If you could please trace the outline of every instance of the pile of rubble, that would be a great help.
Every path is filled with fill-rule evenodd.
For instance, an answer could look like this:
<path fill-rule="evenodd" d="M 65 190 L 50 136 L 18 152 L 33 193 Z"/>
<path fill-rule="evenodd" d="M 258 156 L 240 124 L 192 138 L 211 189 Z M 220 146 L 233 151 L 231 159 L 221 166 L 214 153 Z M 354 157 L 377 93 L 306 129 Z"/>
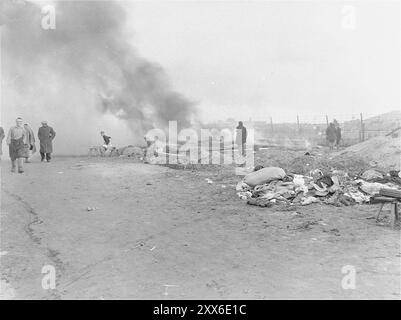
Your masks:
<path fill-rule="evenodd" d="M 124 157 L 131 157 L 136 158 L 139 160 L 143 160 L 144 155 L 145 153 L 143 148 L 136 146 L 128 145 L 130 146 L 123 147 L 119 149 L 118 150 L 118 155 Z"/>
<path fill-rule="evenodd" d="M 365 161 L 375 162 L 386 168 L 390 168 L 396 170 L 400 170 L 401 143 L 401 139 L 399 136 L 401 130 L 394 130 L 391 135 L 383 136 L 379 136 L 360 143 L 349 147 L 335 154 L 334 155 L 334 159 L 348 159 L 352 160 L 358 157 L 367 160 Z"/>
<path fill-rule="evenodd" d="M 349 176 L 347 172 L 340 170 L 334 170 L 325 173 L 318 169 L 312 170 L 306 175 L 287 173 L 281 168 L 277 167 L 268 167 L 266 168 L 261 168 L 246 175 L 236 186 L 237 194 L 241 199 L 247 200 L 247 204 L 265 207 L 270 207 L 275 204 L 298 205 L 306 205 L 317 202 L 336 206 L 346 206 L 356 204 L 369 203 L 372 197 L 380 193 L 380 190 L 384 189 L 397 191 L 401 190 L 401 176 L 400 171 L 391 171 L 386 174 L 372 169 L 365 171 L 362 175 L 353 178 Z"/>
<path fill-rule="evenodd" d="M 106 149 L 102 146 L 94 146 L 89 148 L 88 150 L 88 154 L 89 156 L 104 157 L 132 157 L 137 158 L 141 160 L 143 160 L 144 154 L 144 148 L 139 147 L 130 145 L 121 148 L 111 147 L 107 149 Z"/>

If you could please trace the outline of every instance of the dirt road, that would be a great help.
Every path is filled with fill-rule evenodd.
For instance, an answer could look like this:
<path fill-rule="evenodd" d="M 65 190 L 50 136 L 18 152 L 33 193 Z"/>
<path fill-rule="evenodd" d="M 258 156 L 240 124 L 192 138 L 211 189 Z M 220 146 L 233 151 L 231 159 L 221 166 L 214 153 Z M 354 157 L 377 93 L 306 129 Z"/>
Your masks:
<path fill-rule="evenodd" d="M 27 165 L 25 174 L 11 174 L 8 161 L 2 161 L 1 175 L 1 297 L 20 299 L 265 299 L 289 298 L 324 299 L 340 298 L 349 299 L 381 298 L 400 299 L 400 230 L 392 229 L 387 218 L 378 224 L 372 219 L 378 206 L 359 206 L 338 208 L 316 204 L 288 211 L 249 206 L 237 198 L 234 185 L 236 176 L 229 179 L 207 172 L 193 172 L 130 162 L 122 159 L 56 158 L 50 164 L 36 161 Z M 52 265 L 56 272 L 56 289 L 42 289 L 42 267 Z M 355 268 L 355 289 L 343 289 L 344 279 Z M 204 178 L 211 178 L 215 183 L 207 183 Z M 96 207 L 88 212 L 87 207 Z"/>

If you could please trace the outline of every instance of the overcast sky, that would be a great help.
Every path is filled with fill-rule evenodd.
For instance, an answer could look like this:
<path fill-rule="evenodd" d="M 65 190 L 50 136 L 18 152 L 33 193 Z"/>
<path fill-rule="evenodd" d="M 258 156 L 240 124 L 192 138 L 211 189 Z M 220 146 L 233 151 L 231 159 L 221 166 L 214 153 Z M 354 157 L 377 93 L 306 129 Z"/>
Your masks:
<path fill-rule="evenodd" d="M 275 119 L 291 119 L 298 114 L 302 117 L 311 118 L 315 115 L 333 114 L 340 118 L 361 112 L 370 115 L 400 109 L 400 10 L 398 2 L 372 2 L 368 3 L 354 2 L 283 2 L 279 1 L 235 2 L 210 1 L 206 2 L 153 2 L 123 2 L 129 13 L 129 28 L 134 31 L 133 42 L 141 55 L 162 65 L 168 72 L 176 89 L 199 102 L 202 118 L 207 120 L 224 119 L 228 117 L 266 120 L 271 116 Z"/>

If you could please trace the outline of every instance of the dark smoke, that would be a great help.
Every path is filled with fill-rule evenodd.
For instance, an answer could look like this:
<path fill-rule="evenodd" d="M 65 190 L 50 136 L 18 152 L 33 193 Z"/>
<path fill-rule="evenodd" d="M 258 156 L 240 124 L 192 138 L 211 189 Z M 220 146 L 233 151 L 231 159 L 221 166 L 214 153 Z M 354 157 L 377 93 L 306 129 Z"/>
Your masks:
<path fill-rule="evenodd" d="M 141 57 L 126 39 L 132 38 L 126 29 L 126 14 L 124 8 L 114 1 L 63 1 L 51 3 L 56 7 L 56 30 L 45 30 L 40 26 L 43 16 L 39 4 L 23 1 L 1 0 L 0 5 L 0 22 L 2 26 L 2 68 L 3 79 L 6 83 L 4 93 L 5 97 L 2 122 L 5 118 L 4 109 L 9 113 L 7 120 L 19 114 L 36 122 L 43 118 L 57 124 L 60 129 L 68 131 L 63 125 L 67 122 L 71 127 L 70 138 L 84 139 L 87 130 L 98 130 L 90 125 L 96 123 L 96 117 L 110 113 L 126 122 L 138 138 L 151 127 L 166 127 L 168 120 L 177 120 L 181 127 L 188 126 L 191 117 L 195 111 L 194 103 L 172 89 L 168 79 L 162 67 Z"/>

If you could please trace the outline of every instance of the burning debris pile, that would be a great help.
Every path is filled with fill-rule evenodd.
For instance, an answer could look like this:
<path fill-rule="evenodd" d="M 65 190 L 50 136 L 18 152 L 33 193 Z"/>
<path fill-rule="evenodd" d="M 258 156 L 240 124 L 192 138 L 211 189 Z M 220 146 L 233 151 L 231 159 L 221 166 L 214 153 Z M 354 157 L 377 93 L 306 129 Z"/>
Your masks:
<path fill-rule="evenodd" d="M 306 205 L 317 202 L 336 206 L 344 206 L 367 203 L 376 195 L 380 194 L 381 190 L 387 190 L 401 191 L 401 176 L 400 171 L 391 171 L 387 174 L 382 174 L 381 172 L 373 170 L 367 170 L 361 176 L 353 177 L 349 176 L 347 172 L 340 170 L 334 170 L 325 173 L 318 169 L 312 170 L 307 175 L 286 173 L 282 168 L 276 167 L 266 167 L 250 173 L 243 178 L 236 186 L 237 193 L 240 198 L 246 200 L 248 204 L 264 207 L 270 207 L 275 204 L 294 205 Z"/>
<path fill-rule="evenodd" d="M 163 142 L 157 138 L 152 140 L 144 138 L 146 145 L 137 146 L 130 145 L 119 148 L 113 147 L 95 146 L 88 148 L 88 156 L 116 157 L 128 157 L 134 160 L 155 165 L 161 165 L 172 164 L 181 166 L 192 165 L 218 165 L 229 164 L 242 165 L 246 162 L 246 158 L 240 154 L 235 145 L 223 146 L 215 148 L 211 148 L 207 144 L 203 144 L 199 142 L 191 145 L 183 142 L 179 142 L 175 144 Z"/>

